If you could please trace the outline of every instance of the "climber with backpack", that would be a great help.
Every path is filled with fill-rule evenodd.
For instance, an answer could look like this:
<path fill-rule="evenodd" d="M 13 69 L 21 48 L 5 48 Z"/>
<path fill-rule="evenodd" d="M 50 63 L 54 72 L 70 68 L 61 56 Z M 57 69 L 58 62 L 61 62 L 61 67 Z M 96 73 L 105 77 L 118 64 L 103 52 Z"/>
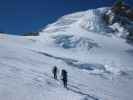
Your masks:
<path fill-rule="evenodd" d="M 54 76 L 54 79 L 57 80 L 57 76 L 58 68 L 55 66 L 54 65 L 52 72 Z"/>
<path fill-rule="evenodd" d="M 62 69 L 61 75 L 62 77 L 62 81 L 65 89 L 66 87 L 67 89 L 67 80 L 68 76 L 67 75 L 67 71 L 64 69 Z"/>

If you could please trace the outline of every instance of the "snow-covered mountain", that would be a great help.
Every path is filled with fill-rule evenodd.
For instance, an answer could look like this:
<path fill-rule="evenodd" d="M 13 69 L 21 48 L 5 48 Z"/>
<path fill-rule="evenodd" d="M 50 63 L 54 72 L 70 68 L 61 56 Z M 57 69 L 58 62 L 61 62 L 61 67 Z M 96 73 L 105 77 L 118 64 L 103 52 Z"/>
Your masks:
<path fill-rule="evenodd" d="M 50 33 L 60 31 L 65 31 L 65 30 L 75 26 L 77 26 L 81 28 L 90 32 L 90 31 L 107 35 L 115 34 L 119 36 L 127 35 L 128 33 L 128 32 L 132 31 L 133 26 L 133 22 L 125 17 L 125 18 L 121 16 L 114 14 L 112 10 L 111 12 L 111 8 L 107 7 L 102 8 L 94 9 L 93 9 L 82 12 L 80 12 L 72 14 L 67 15 L 62 17 L 56 22 L 47 26 L 42 32 Z M 105 17 L 109 17 L 108 19 Z"/>
<path fill-rule="evenodd" d="M 3 100 L 67 100 L 132 100 L 133 89 L 133 61 L 132 63 L 133 55 L 133 47 L 126 42 L 126 39 L 119 37 L 128 34 L 127 30 L 117 22 L 109 26 L 102 17 L 108 12 L 110 8 L 99 8 L 67 15 L 60 18 L 56 23 L 50 24 L 41 31 L 38 36 L 27 36 L 29 37 L 21 36 L 14 36 L 10 35 L 0 34 L 0 98 Z M 51 73 L 52 68 L 56 65 L 60 70 L 65 68 L 68 72 L 68 90 L 63 88 L 62 84 L 59 77 L 59 81 L 55 81 Z"/>

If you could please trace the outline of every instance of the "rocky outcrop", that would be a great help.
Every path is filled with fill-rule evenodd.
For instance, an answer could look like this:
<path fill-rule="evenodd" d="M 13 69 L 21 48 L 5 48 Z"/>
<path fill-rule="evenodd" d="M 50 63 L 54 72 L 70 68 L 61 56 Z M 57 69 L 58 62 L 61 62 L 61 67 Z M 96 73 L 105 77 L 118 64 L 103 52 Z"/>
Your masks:
<path fill-rule="evenodd" d="M 38 36 L 40 34 L 37 32 L 31 32 L 22 34 L 24 36 Z"/>
<path fill-rule="evenodd" d="M 128 5 L 123 3 L 120 5 L 116 4 L 112 6 L 112 9 L 111 9 L 114 14 L 124 17 L 127 17 L 128 19 L 133 21 L 133 8 L 132 8 Z"/>
<path fill-rule="evenodd" d="M 120 21 L 122 26 L 127 29 L 127 31 L 130 33 L 127 35 L 127 39 L 129 40 L 133 40 L 133 23 L 130 22 L 133 21 L 133 8 L 132 8 L 129 6 L 125 4 L 120 5 L 118 6 L 119 5 L 115 5 L 111 8 L 113 9 L 111 9 L 115 16 L 119 16 L 119 21 Z M 126 20 L 127 19 L 129 20 Z"/>
<path fill-rule="evenodd" d="M 109 10 L 105 13 L 103 18 L 104 18 L 105 21 L 108 26 L 112 26 L 116 24 L 116 23 L 125 30 L 126 30 L 125 35 L 127 39 L 133 40 L 133 8 L 130 7 L 130 6 L 123 3 L 117 3 L 113 5 L 110 10 Z"/>
<path fill-rule="evenodd" d="M 128 18 L 133 21 L 133 8 L 128 10 L 126 12 Z"/>

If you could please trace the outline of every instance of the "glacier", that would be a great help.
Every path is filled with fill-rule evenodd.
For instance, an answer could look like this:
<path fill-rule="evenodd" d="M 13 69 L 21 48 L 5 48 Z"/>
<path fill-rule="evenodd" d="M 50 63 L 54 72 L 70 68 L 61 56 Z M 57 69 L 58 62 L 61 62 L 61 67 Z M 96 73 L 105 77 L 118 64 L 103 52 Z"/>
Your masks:
<path fill-rule="evenodd" d="M 54 23 L 50 24 L 45 27 L 39 32 L 39 36 L 17 36 L 4 34 L 0 34 L 0 99 L 3 100 L 132 100 L 133 88 L 132 83 L 133 85 L 133 46 L 127 43 L 125 38 L 120 37 L 121 33 L 123 35 L 127 34 L 127 32 L 123 27 L 116 23 L 111 26 L 107 26 L 102 18 L 103 14 L 109 10 L 109 7 L 105 7 L 103 8 L 93 9 L 89 10 L 66 15 L 60 18 Z M 53 79 L 51 71 L 55 64 L 60 70 L 65 68 L 68 72 L 68 89 L 64 89 L 61 81 L 60 80 L 60 73 L 57 81 Z M 115 31 L 116 29 L 120 29 L 120 31 Z"/>

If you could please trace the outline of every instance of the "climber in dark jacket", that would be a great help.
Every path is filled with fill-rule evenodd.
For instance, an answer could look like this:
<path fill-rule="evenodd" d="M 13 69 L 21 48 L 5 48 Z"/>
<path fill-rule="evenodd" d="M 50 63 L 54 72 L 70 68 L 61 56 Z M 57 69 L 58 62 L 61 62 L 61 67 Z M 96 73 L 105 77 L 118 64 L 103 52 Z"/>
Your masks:
<path fill-rule="evenodd" d="M 56 66 L 54 66 L 52 72 L 54 76 L 54 79 L 58 80 L 57 79 L 57 70 L 58 70 Z"/>
<path fill-rule="evenodd" d="M 67 71 L 63 69 L 61 73 L 63 85 L 64 85 L 64 88 L 67 88 L 67 79 L 68 75 L 67 77 Z"/>

